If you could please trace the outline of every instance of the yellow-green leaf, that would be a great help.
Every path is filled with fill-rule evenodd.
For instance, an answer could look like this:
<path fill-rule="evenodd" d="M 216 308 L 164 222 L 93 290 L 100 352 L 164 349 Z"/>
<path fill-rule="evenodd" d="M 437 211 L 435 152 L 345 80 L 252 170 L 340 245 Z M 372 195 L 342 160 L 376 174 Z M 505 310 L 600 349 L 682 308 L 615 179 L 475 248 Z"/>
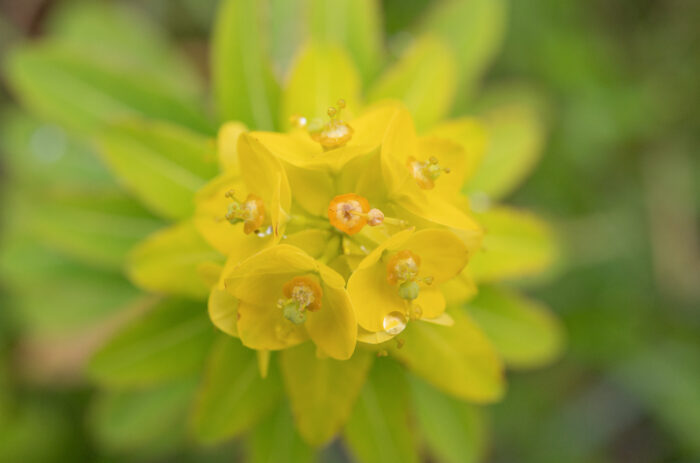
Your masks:
<path fill-rule="evenodd" d="M 169 219 L 179 219 L 191 216 L 194 210 L 194 195 L 207 181 L 215 176 L 218 170 L 213 141 L 194 133 L 172 125 L 140 119 L 129 119 L 113 125 L 103 132 L 99 140 L 103 157 L 112 170 L 131 191 L 153 212 Z"/>
<path fill-rule="evenodd" d="M 411 323 L 400 336 L 405 341 L 402 348 L 392 347 L 392 355 L 404 363 L 409 370 L 428 381 L 443 392 L 460 399 L 481 403 L 488 403 L 498 400 L 504 393 L 504 383 L 502 363 L 495 349 L 481 330 L 464 312 L 456 311 L 450 314 L 455 322 L 453 326 L 442 326 L 419 321 Z"/>
<path fill-rule="evenodd" d="M 113 192 L 86 192 L 84 193 L 61 193 L 51 194 L 45 193 L 37 197 L 22 197 L 16 207 L 18 215 L 14 218 L 25 224 L 30 233 L 51 247 L 87 264 L 107 269 L 119 269 L 123 266 L 127 252 L 133 246 L 146 234 L 150 233 L 163 224 L 145 210 L 138 203 L 121 193 Z"/>
<path fill-rule="evenodd" d="M 409 422 L 409 401 L 406 393 L 408 385 L 400 366 L 388 359 L 377 361 L 354 407 L 353 412 L 344 432 L 344 438 L 357 461 L 363 463 L 405 463 L 418 462 L 418 452 Z"/>
<path fill-rule="evenodd" d="M 519 186 L 538 162 L 543 150 L 546 132 L 543 117 L 543 104 L 535 95 L 526 91 L 505 89 L 485 96 L 482 104 L 483 108 L 479 115 L 486 127 L 489 141 L 485 155 L 475 174 L 466 184 L 465 191 L 470 194 L 477 193 L 484 194 L 496 199 L 506 196 Z"/>
<path fill-rule="evenodd" d="M 207 362 L 203 384 L 199 392 L 193 418 L 194 432 L 200 441 L 210 443 L 218 442 L 235 437 L 253 426 L 275 408 L 281 395 L 280 378 L 276 368 L 271 368 L 268 377 L 264 379 L 260 376 L 255 351 L 245 348 L 239 340 L 226 336 L 220 336 Z"/>
<path fill-rule="evenodd" d="M 256 427 L 249 441 L 249 463 L 276 463 L 280 462 L 291 463 L 311 463 L 314 459 L 314 450 L 305 444 L 295 430 L 291 412 L 286 403 Z"/>
<path fill-rule="evenodd" d="M 489 282 L 535 275 L 549 268 L 555 261 L 558 256 L 558 247 L 556 237 L 548 224 L 530 213 L 504 207 L 497 207 L 475 216 L 476 220 L 482 225 L 485 231 L 481 249 L 474 255 L 467 267 L 477 282 Z"/>
<path fill-rule="evenodd" d="M 304 47 L 293 63 L 290 75 L 284 89 L 282 106 L 281 123 L 282 127 L 290 127 L 290 117 L 294 115 L 304 116 L 308 119 L 319 118 L 328 119 L 327 109 L 335 104 L 341 98 L 346 100 L 349 112 L 359 107 L 359 100 L 360 86 L 359 77 L 353 63 L 344 50 L 337 45 L 319 44 L 311 42 Z"/>
<path fill-rule="evenodd" d="M 131 387 L 142 387 L 163 383 L 200 372 L 214 336 L 214 330 L 208 318 L 204 305 L 171 299 L 158 303 L 142 316 L 130 322 L 120 330 L 99 349 L 92 358 L 88 366 L 88 373 L 97 383 L 114 388 Z"/>
<path fill-rule="evenodd" d="M 469 97 L 499 49 L 504 37 L 506 18 L 506 0 L 447 0 L 436 3 L 436 7 L 430 12 L 424 26 L 426 32 L 435 34 L 442 38 L 451 48 L 456 55 L 457 72 L 459 84 L 458 99 L 462 103 Z"/>
<path fill-rule="evenodd" d="M 252 129 L 259 130 L 272 130 L 276 124 L 279 89 L 272 72 L 268 59 L 266 39 L 269 34 L 264 26 L 266 1 L 246 0 L 223 0 L 220 5 L 213 33 L 211 57 L 213 88 L 221 119 L 242 121 Z"/>
<path fill-rule="evenodd" d="M 342 361 L 316 357 L 315 348 L 312 343 L 307 342 L 296 347 L 280 352 L 282 375 L 295 419 L 297 429 L 304 440 L 311 445 L 319 446 L 328 442 L 342 427 L 349 417 L 353 406 L 366 379 L 373 358 L 370 352 L 358 349 L 350 360 Z"/>
<path fill-rule="evenodd" d="M 541 304 L 527 299 L 513 292 L 490 286 L 480 286 L 478 296 L 468 304 L 468 311 L 493 343 L 508 366 L 514 368 L 529 368 L 538 367 L 551 362 L 562 353 L 564 338 L 562 326 L 553 314 Z"/>
<path fill-rule="evenodd" d="M 450 110 L 456 89 L 456 67 L 454 58 L 452 53 L 445 43 L 434 37 L 426 36 L 419 39 L 406 50 L 398 62 L 382 74 L 370 89 L 367 98 L 372 102 L 389 98 L 402 100 L 413 116 L 416 127 L 420 130 L 425 130 L 445 116 Z"/>
<path fill-rule="evenodd" d="M 421 435 L 424 439 L 431 455 L 438 461 L 446 463 L 477 463 L 483 461 L 487 448 L 487 429 L 481 412 L 476 406 L 457 400 L 443 394 L 417 378 L 411 378 L 411 393 L 415 418 Z"/>
<path fill-rule="evenodd" d="M 166 121 L 205 133 L 212 133 L 212 125 L 201 113 L 196 101 L 172 90 L 172 86 L 153 75 L 145 75 L 130 64 L 111 59 L 110 54 L 95 54 L 56 42 L 49 42 L 38 45 L 29 45 L 13 49 L 5 63 L 6 76 L 13 91 L 22 102 L 42 117 L 84 134 L 93 134 L 109 122 L 119 118 L 140 116 Z"/>
<path fill-rule="evenodd" d="M 365 84 L 369 82 L 376 74 L 379 69 L 383 55 L 382 49 L 383 45 L 379 2 L 375 0 L 309 0 L 308 10 L 311 37 L 314 42 L 321 43 L 332 43 L 340 45 L 347 49 L 359 71 Z"/>
<path fill-rule="evenodd" d="M 200 268 L 211 262 L 223 262 L 223 257 L 209 246 L 199 234 L 191 221 L 186 221 L 159 231 L 147 238 L 132 250 L 128 258 L 127 272 L 131 280 L 138 286 L 151 292 L 183 296 L 203 300 L 207 298 L 210 288 L 200 275 Z"/>
<path fill-rule="evenodd" d="M 186 437 L 186 419 L 194 397 L 197 381 L 190 379 L 180 381 L 142 390 L 122 391 L 101 391 L 92 404 L 88 418 L 89 427 L 100 447 L 113 452 L 135 452 L 151 456 L 158 456 L 176 449 Z"/>

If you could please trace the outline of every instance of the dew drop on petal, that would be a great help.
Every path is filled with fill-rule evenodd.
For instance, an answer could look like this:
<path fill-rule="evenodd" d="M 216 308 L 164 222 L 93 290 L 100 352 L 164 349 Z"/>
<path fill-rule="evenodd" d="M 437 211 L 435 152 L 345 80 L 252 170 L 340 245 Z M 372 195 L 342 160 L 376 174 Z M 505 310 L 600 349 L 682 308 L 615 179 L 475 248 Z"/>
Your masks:
<path fill-rule="evenodd" d="M 383 320 L 383 327 L 386 333 L 390 335 L 396 335 L 402 332 L 405 328 L 407 323 L 407 319 L 403 313 L 396 311 L 394 311 L 385 316 Z"/>

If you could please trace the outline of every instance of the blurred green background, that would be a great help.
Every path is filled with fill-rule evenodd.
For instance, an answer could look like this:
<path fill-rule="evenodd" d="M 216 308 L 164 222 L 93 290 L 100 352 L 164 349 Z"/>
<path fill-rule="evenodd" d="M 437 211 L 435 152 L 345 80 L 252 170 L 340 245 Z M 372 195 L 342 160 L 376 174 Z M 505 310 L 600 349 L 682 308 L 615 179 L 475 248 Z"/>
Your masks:
<path fill-rule="evenodd" d="M 488 462 L 700 462 L 700 153 L 700 2 L 693 0 L 627 0 L 613 1 L 511 0 L 505 44 L 487 75 L 486 82 L 527 84 L 544 97 L 549 130 L 545 153 L 531 178 L 508 200 L 550 219 L 563 236 L 566 255 L 555 278 L 533 284 L 528 290 L 557 311 L 568 331 L 568 351 L 560 362 L 541 371 L 509 374 L 509 391 L 505 401 L 488 409 L 492 429 Z M 126 281 L 120 283 L 109 255 L 97 257 L 98 272 L 66 262 L 63 255 L 23 242 L 14 222 L 2 227 L 19 265 L 3 269 L 0 328 L 0 461 L 125 461 L 104 455 L 87 418 L 91 388 L 74 379 L 66 365 L 79 364 L 83 347 L 95 341 L 87 338 L 62 350 L 59 343 L 71 335 L 55 327 L 91 323 L 82 313 L 51 313 L 40 309 L 49 299 L 79 297 L 108 313 L 138 297 Z M 99 176 L 101 171 L 82 146 L 72 146 L 64 170 L 54 170 L 33 155 L 37 149 L 20 143 L 30 131 L 33 143 L 71 144 L 60 131 L 18 114 L 7 89 L 2 87 L 2 212 L 13 204 L 10 183 L 37 192 L 62 176 L 79 183 L 81 171 Z M 205 73 L 208 36 L 216 2 L 199 0 L 128 1 L 167 30 L 172 40 Z M 43 35 L 47 21 L 71 1 L 0 0 L 0 49 L 3 54 L 15 42 Z M 431 3 L 414 0 L 384 0 L 384 24 L 390 51 L 400 47 Z M 177 461 L 229 461 L 237 450 L 233 447 L 190 451 Z M 159 227 L 132 203 L 123 205 L 146 231 Z M 75 280 L 94 289 L 67 295 Z M 32 300 L 17 301 L 17 287 L 32 293 Z M 24 207 L 41 209 L 40 194 L 35 195 Z M 328 461 L 344 461 L 336 451 L 323 456 Z M 100 183 L 107 191 L 113 181 L 106 175 Z M 60 281 L 46 276 L 64 268 Z M 461 107 L 455 113 L 469 113 L 469 107 Z M 162 461 L 146 454 L 145 461 Z M 48 244 L 61 236 L 48 236 Z"/>

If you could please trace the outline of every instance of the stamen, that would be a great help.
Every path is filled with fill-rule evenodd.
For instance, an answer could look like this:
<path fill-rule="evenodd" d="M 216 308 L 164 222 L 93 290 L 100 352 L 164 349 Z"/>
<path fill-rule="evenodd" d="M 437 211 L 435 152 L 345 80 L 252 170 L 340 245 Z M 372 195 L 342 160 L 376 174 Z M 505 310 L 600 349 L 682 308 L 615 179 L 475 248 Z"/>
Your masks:
<path fill-rule="evenodd" d="M 279 299 L 277 303 L 277 307 L 282 310 L 285 318 L 296 325 L 304 323 L 306 319 L 306 311 L 314 312 L 321 309 L 322 297 L 322 290 L 318 283 L 309 277 L 303 276 L 301 277 L 295 277 L 283 285 L 282 292 L 286 299 Z"/>
<path fill-rule="evenodd" d="M 417 305 L 412 302 L 419 297 L 420 291 L 420 282 L 428 285 L 432 284 L 434 280 L 432 276 L 420 278 L 417 276 L 420 270 L 421 260 L 419 256 L 408 250 L 402 250 L 393 255 L 387 263 L 387 282 L 392 285 L 398 285 L 397 291 L 399 296 L 407 302 L 407 314 L 410 319 L 417 319 L 422 317 L 422 309 Z"/>
<path fill-rule="evenodd" d="M 330 223 L 339 230 L 351 235 L 359 232 L 366 225 L 373 226 L 377 226 L 385 223 L 401 227 L 405 227 L 409 224 L 404 220 L 386 217 L 382 211 L 376 208 L 370 209 L 368 199 L 353 193 L 349 193 L 337 196 L 332 200 L 329 206 L 328 212 Z"/>
<path fill-rule="evenodd" d="M 341 112 L 346 106 L 345 100 L 339 99 L 335 106 L 329 107 L 327 113 L 330 119 L 326 124 L 319 124 L 317 120 L 312 121 L 307 128 L 312 139 L 322 145 L 324 149 L 328 150 L 344 146 L 352 137 L 354 132 L 351 126 L 341 119 Z M 298 127 L 307 127 L 306 119 L 297 115 L 295 120 Z M 303 125 L 298 125 L 303 120 Z"/>
<path fill-rule="evenodd" d="M 431 189 L 435 187 L 435 182 L 443 172 L 448 174 L 452 171 L 446 167 L 441 167 L 437 158 L 432 155 L 427 161 L 418 161 L 412 156 L 407 159 L 407 167 L 419 186 L 424 189 Z"/>
<path fill-rule="evenodd" d="M 247 234 L 253 233 L 261 227 L 265 220 L 265 210 L 264 203 L 261 198 L 253 194 L 249 194 L 243 202 L 236 198 L 234 190 L 230 190 L 225 193 L 225 197 L 232 200 L 225 217 L 232 225 L 242 222 L 244 223 L 244 233 Z"/>

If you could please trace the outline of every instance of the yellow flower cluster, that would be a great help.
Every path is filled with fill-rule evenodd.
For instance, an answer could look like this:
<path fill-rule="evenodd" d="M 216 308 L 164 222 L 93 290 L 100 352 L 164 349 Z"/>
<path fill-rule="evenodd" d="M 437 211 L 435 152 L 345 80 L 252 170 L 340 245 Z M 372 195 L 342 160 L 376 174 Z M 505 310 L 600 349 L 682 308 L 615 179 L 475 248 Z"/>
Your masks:
<path fill-rule="evenodd" d="M 344 119 L 345 102 L 341 100 L 328 110 L 329 121 L 295 116 L 294 127 L 289 133 L 247 132 L 235 124 L 222 127 L 219 137 L 219 150 L 227 152 L 229 168 L 198 194 L 194 225 L 209 244 L 228 257 L 223 272 L 209 299 L 209 313 L 214 323 L 225 332 L 240 338 L 244 345 L 260 351 L 285 349 L 311 339 L 320 357 L 350 359 L 358 342 L 375 344 L 385 342 L 402 332 L 408 323 L 423 322 L 451 325 L 452 319 L 445 313 L 447 292 L 451 302 L 468 292 L 469 278 L 458 278 L 481 241 L 481 227 L 467 214 L 468 202 L 461 192 L 470 155 L 461 144 L 436 136 L 418 137 L 408 110 L 398 103 L 386 102 L 367 109 L 356 118 Z"/>

